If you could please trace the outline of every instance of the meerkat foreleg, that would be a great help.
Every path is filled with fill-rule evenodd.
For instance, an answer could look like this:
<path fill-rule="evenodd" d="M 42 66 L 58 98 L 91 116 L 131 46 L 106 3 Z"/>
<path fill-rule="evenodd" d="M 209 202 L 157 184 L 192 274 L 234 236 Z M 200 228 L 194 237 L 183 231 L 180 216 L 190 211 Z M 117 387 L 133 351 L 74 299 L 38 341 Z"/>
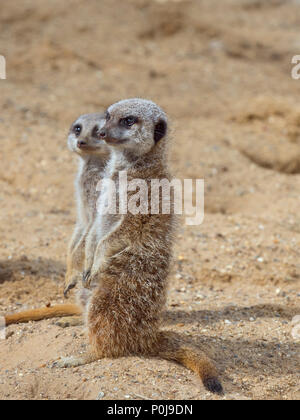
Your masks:
<path fill-rule="evenodd" d="M 87 237 L 92 227 L 92 223 L 89 223 L 87 227 L 85 228 L 80 227 L 76 229 L 70 243 L 68 254 L 67 263 L 67 270 L 65 280 L 64 291 L 64 295 L 67 299 L 69 291 L 75 287 L 80 280 L 82 271 L 84 267 L 86 244 Z"/>
<path fill-rule="evenodd" d="M 85 268 L 82 278 L 82 284 L 84 288 L 90 288 L 90 284 L 98 284 L 100 272 L 103 269 L 104 265 L 110 263 L 110 259 L 124 251 L 127 247 L 127 244 L 119 241 L 118 236 L 118 231 L 122 224 L 123 218 L 122 216 L 117 222 L 113 224 L 110 231 L 102 238 L 100 242 L 98 241 L 97 230 L 97 222 L 95 222 L 87 241 L 86 251 Z M 114 245 L 110 245 L 108 250 L 107 247 L 108 239 L 113 240 L 115 236 L 116 238 Z"/>
<path fill-rule="evenodd" d="M 94 223 L 94 224 L 91 228 L 86 238 L 85 247 L 85 251 L 84 270 L 82 274 L 82 281 L 83 287 L 88 288 L 89 288 L 90 283 L 88 280 L 90 277 L 91 272 L 93 264 L 94 264 L 95 252 L 96 254 L 98 240 L 97 239 L 97 230 L 96 223 Z"/>
<path fill-rule="evenodd" d="M 78 263 L 82 257 L 78 251 L 82 251 L 80 246 L 83 235 L 85 230 L 83 226 L 79 225 L 75 229 L 68 247 L 67 264 L 67 268 L 65 277 L 64 290 L 65 298 L 67 294 L 76 284 L 75 278 L 78 271 Z"/>
<path fill-rule="evenodd" d="M 100 279 L 101 275 L 101 271 L 105 268 L 105 266 L 110 264 L 114 264 L 114 259 L 121 255 L 122 253 L 127 251 L 131 246 L 121 246 L 124 244 L 117 244 L 120 246 L 114 247 L 110 247 L 108 250 L 105 241 L 104 243 L 99 244 L 95 253 L 94 258 L 94 263 L 91 269 L 84 273 L 82 281 L 85 288 L 89 289 L 91 284 L 99 284 Z"/>

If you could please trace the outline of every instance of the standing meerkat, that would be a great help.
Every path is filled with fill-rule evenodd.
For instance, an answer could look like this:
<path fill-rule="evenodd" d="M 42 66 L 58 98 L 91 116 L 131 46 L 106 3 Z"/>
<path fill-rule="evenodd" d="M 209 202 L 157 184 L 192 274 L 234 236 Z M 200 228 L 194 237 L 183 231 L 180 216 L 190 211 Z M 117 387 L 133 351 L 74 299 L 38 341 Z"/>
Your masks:
<path fill-rule="evenodd" d="M 77 207 L 77 219 L 74 232 L 68 248 L 67 264 L 67 268 L 64 291 L 65 297 L 76 284 L 79 278 L 81 278 L 84 267 L 86 239 L 96 217 L 96 205 L 99 193 L 97 190 L 97 186 L 104 174 L 104 169 L 109 157 L 109 149 L 104 140 L 100 138 L 99 134 L 101 129 L 105 122 L 105 115 L 100 113 L 81 115 L 70 127 L 68 138 L 68 148 L 79 156 L 79 167 L 75 182 L 75 186 Z M 29 310 L 10 315 L 5 316 L 6 325 L 17 323 L 56 317 L 78 315 L 82 314 L 81 306 L 85 304 L 86 299 L 88 295 L 88 291 L 81 290 L 77 295 L 78 305 L 72 304 L 65 304 Z"/>
<path fill-rule="evenodd" d="M 90 242 L 91 253 L 86 252 L 85 273 L 83 282 L 85 287 L 92 287 L 93 292 L 86 307 L 85 317 L 89 336 L 90 348 L 88 353 L 80 357 L 62 358 L 54 364 L 59 367 L 74 367 L 89 363 L 105 357 L 117 357 L 135 355 L 158 357 L 177 362 L 196 372 L 201 378 L 205 387 L 212 392 L 223 393 L 214 364 L 202 351 L 178 338 L 174 333 L 160 330 L 161 314 L 165 306 L 167 279 L 169 273 L 176 219 L 172 211 L 168 214 L 150 214 L 151 180 L 170 179 L 166 162 L 167 118 L 164 112 L 153 102 L 141 99 L 127 99 L 119 102 L 109 107 L 106 114 L 106 123 L 99 134 L 111 148 L 111 155 L 107 168 L 106 175 L 115 183 L 118 194 L 121 188 L 119 181 L 120 171 L 126 171 L 128 182 L 138 179 L 144 181 L 149 189 L 145 197 L 144 209 L 148 206 L 149 212 L 118 214 L 109 214 L 99 211 L 93 231 L 94 239 Z M 109 190 L 104 188 L 100 195 L 99 208 L 109 201 Z M 127 193 L 128 203 L 137 200 L 133 191 Z"/>
<path fill-rule="evenodd" d="M 75 229 L 68 248 L 67 265 L 64 294 L 67 296 L 68 292 L 77 284 L 84 267 L 86 241 L 95 220 L 97 212 L 96 206 L 99 193 L 97 188 L 99 181 L 104 177 L 104 170 L 109 158 L 109 150 L 104 140 L 100 138 L 99 134 L 102 127 L 105 123 L 105 115 L 100 113 L 81 115 L 71 126 L 68 138 L 68 145 L 70 150 L 79 155 L 79 168 L 75 182 L 75 186 L 77 206 L 77 220 Z"/>

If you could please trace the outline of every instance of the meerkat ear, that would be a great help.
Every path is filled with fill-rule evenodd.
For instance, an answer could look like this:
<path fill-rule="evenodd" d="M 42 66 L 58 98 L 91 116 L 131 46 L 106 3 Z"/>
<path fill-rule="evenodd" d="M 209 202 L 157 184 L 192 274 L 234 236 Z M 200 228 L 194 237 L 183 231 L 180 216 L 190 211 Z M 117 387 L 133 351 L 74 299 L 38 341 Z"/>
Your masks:
<path fill-rule="evenodd" d="M 156 144 L 159 140 L 160 140 L 166 135 L 167 129 L 167 125 L 166 121 L 162 120 L 158 120 L 160 121 L 155 125 L 154 132 L 154 140 Z"/>

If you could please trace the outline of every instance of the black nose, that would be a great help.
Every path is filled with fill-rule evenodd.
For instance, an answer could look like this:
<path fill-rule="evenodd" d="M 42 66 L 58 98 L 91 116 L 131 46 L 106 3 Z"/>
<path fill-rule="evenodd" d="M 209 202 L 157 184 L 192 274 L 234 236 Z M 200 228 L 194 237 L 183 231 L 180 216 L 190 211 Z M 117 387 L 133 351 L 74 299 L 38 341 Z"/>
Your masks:
<path fill-rule="evenodd" d="M 77 145 L 79 148 L 88 144 L 87 143 L 85 140 L 79 140 L 77 143 Z"/>
<path fill-rule="evenodd" d="M 104 130 L 100 131 L 99 135 L 100 137 L 105 138 L 106 136 L 106 132 L 107 131 Z"/>

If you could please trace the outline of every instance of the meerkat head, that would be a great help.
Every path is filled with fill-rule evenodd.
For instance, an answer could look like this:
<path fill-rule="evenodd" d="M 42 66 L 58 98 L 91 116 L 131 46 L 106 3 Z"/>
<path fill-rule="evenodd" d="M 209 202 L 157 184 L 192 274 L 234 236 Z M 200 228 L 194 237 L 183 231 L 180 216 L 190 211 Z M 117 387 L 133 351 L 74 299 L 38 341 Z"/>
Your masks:
<path fill-rule="evenodd" d="M 140 156 L 148 152 L 167 135 L 167 116 L 156 104 L 151 101 L 137 98 L 131 99 L 123 100 L 112 105 L 107 109 L 106 116 L 106 120 L 105 124 L 100 131 L 99 135 L 110 147 L 128 151 Z"/>
<path fill-rule="evenodd" d="M 105 142 L 99 135 L 102 128 L 105 123 L 105 114 L 95 113 L 93 114 L 88 114 L 82 115 L 71 125 L 68 137 L 68 146 L 70 150 L 82 156 L 89 155 L 98 155 L 103 156 L 108 154 L 108 148 Z"/>

